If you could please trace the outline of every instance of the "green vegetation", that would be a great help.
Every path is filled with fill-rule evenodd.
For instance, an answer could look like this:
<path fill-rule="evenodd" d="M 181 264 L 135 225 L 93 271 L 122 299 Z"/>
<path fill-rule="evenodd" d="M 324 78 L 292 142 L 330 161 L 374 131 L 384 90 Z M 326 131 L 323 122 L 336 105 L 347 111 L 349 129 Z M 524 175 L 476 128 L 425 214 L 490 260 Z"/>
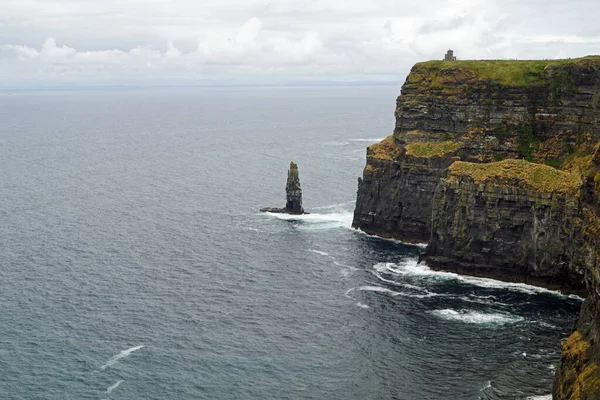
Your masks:
<path fill-rule="evenodd" d="M 520 156 L 528 161 L 532 161 L 532 152 L 531 145 L 533 141 L 533 130 L 531 124 L 526 124 L 519 126 L 517 134 L 517 151 Z"/>
<path fill-rule="evenodd" d="M 395 160 L 399 156 L 401 152 L 401 148 L 397 146 L 392 135 L 390 135 L 382 141 L 367 148 L 367 157 L 385 160 Z"/>
<path fill-rule="evenodd" d="M 526 86 L 545 85 L 544 72 L 547 67 L 561 68 L 571 65 L 585 65 L 589 63 L 600 63 L 600 56 L 590 56 L 581 58 L 566 60 L 469 60 L 448 62 L 444 61 L 431 61 L 419 63 L 414 66 L 408 78 L 408 83 L 428 84 L 432 86 L 440 86 L 451 83 L 473 83 L 479 81 L 489 81 L 508 86 Z M 556 89 L 563 84 L 569 84 L 568 74 L 562 72 L 557 74 L 556 80 L 550 84 Z"/>
<path fill-rule="evenodd" d="M 590 399 L 596 393 L 600 384 L 600 369 L 587 355 L 590 343 L 584 339 L 579 331 L 575 331 L 568 339 L 562 343 L 562 358 L 568 361 L 564 365 L 565 370 L 562 375 L 563 382 L 559 382 L 558 389 L 559 397 L 574 400 Z"/>
<path fill-rule="evenodd" d="M 412 156 L 422 158 L 426 158 L 441 157 L 458 149 L 461 147 L 461 143 L 452 141 L 445 141 L 441 142 L 414 142 L 406 144 L 406 154 Z"/>
<path fill-rule="evenodd" d="M 551 158 L 544 160 L 544 162 L 547 165 L 556 169 L 558 169 L 560 168 L 562 163 L 561 162 L 560 160 L 552 158 Z"/>
<path fill-rule="evenodd" d="M 573 193 L 580 187 L 581 181 L 578 174 L 561 171 L 549 166 L 529 162 L 521 160 L 508 159 L 502 161 L 482 164 L 457 161 L 452 164 L 449 168 L 451 175 L 449 180 L 454 181 L 459 175 L 470 176 L 477 184 L 482 183 L 490 183 L 500 185 L 514 185 L 531 189 L 542 192 Z"/>

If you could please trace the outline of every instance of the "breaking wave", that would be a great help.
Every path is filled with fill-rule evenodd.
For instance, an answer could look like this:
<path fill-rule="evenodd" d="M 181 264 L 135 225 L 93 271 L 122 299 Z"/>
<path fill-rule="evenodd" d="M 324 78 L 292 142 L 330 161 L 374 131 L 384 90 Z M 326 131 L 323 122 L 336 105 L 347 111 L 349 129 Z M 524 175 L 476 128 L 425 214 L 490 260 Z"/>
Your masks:
<path fill-rule="evenodd" d="M 380 236 L 374 235 L 369 234 L 360 229 L 356 228 L 350 228 L 354 231 L 368 237 L 380 240 L 389 241 L 391 242 L 409 246 L 413 246 L 425 249 L 427 247 L 427 243 L 415 243 L 403 242 L 403 241 L 391 238 L 385 238 Z"/>
<path fill-rule="evenodd" d="M 486 324 L 501 325 L 523 321 L 523 317 L 500 313 L 485 313 L 469 310 L 461 310 L 457 311 L 452 309 L 443 309 L 437 310 L 430 311 L 430 313 L 442 319 L 450 321 L 455 321 L 473 324 Z"/>
<path fill-rule="evenodd" d="M 310 230 L 317 229 L 350 228 L 351 227 L 353 216 L 353 212 L 325 213 L 315 213 L 298 215 L 271 213 L 267 212 L 266 214 L 275 218 L 288 221 L 293 221 L 302 224 L 302 227 Z"/>
<path fill-rule="evenodd" d="M 505 282 L 492 279 L 460 275 L 452 272 L 434 271 L 424 264 L 419 264 L 416 259 L 409 259 L 399 263 L 378 263 L 372 267 L 377 271 L 382 272 L 386 271 L 396 274 L 408 276 L 419 276 L 425 279 L 442 279 L 459 281 L 463 283 L 493 289 L 505 289 L 530 294 L 538 294 L 545 293 L 555 295 L 562 297 L 567 297 L 559 292 L 531 285 L 520 283 Z"/>

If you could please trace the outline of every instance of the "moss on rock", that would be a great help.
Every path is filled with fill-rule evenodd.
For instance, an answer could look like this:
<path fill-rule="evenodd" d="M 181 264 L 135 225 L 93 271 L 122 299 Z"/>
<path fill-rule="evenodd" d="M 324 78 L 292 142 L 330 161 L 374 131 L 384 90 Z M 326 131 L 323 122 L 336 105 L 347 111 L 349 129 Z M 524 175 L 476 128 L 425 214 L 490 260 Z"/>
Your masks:
<path fill-rule="evenodd" d="M 560 379 L 557 381 L 557 385 L 555 393 L 555 398 L 562 399 L 574 400 L 597 399 L 600 385 L 600 369 L 597 364 L 590 360 L 588 353 L 591 344 L 583 338 L 582 334 L 578 331 L 574 331 L 568 339 L 562 343 L 562 358 Z"/>
<path fill-rule="evenodd" d="M 442 142 L 414 142 L 406 144 L 406 154 L 412 156 L 422 158 L 426 158 L 441 157 L 453 152 L 457 150 L 461 147 L 461 143 L 452 141 L 444 141 Z"/>
<path fill-rule="evenodd" d="M 394 137 L 390 135 L 382 141 L 367 148 L 367 158 L 374 158 L 384 160 L 394 160 L 400 155 L 402 150 L 395 142 Z"/>

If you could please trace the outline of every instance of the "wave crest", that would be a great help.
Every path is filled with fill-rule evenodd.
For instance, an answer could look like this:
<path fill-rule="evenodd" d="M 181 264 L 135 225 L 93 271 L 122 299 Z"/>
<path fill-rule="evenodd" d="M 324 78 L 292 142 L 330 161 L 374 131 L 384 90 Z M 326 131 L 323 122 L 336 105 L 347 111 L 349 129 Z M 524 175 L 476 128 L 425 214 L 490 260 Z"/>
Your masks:
<path fill-rule="evenodd" d="M 457 311 L 452 309 L 443 309 L 439 310 L 430 311 L 430 313 L 442 319 L 450 321 L 454 321 L 473 324 L 482 324 L 501 325 L 523 321 L 523 317 L 501 313 L 484 313 L 471 310 L 461 310 Z"/>

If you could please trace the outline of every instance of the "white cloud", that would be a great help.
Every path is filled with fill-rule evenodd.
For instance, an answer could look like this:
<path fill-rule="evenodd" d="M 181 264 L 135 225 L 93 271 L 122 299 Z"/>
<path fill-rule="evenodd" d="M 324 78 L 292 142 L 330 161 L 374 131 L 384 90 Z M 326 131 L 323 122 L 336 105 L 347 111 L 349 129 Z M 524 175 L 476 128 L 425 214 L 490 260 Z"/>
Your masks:
<path fill-rule="evenodd" d="M 328 80 L 403 80 L 411 65 L 418 61 L 441 58 L 447 48 L 454 48 L 460 58 L 534 58 L 573 57 L 599 52 L 600 36 L 595 17 L 600 11 L 600 2 L 589 0 L 575 0 L 567 4 L 556 0 L 450 0 L 431 0 L 419 2 L 379 0 L 291 0 L 269 1 L 223 0 L 211 3 L 186 0 L 3 0 L 1 10 L 3 29 L 0 45 L 0 85 L 140 83 L 270 82 Z"/>

